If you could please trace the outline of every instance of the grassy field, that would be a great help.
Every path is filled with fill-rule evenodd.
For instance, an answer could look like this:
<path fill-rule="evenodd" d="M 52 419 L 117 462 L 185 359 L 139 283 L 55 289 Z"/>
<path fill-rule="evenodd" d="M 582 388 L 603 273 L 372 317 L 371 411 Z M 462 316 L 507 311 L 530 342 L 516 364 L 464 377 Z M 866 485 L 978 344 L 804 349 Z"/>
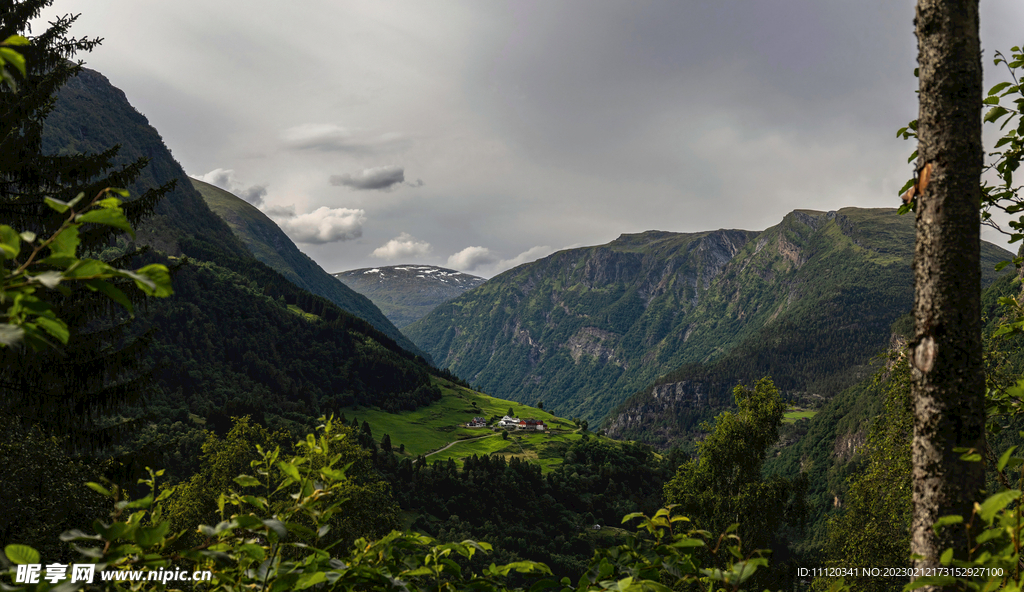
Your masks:
<path fill-rule="evenodd" d="M 794 408 L 785 413 L 783 421 L 785 423 L 795 423 L 798 419 L 811 418 L 817 413 L 817 411 L 805 410 L 801 408 Z"/>
<path fill-rule="evenodd" d="M 348 421 L 355 417 L 361 422 L 367 421 L 377 441 L 389 433 L 394 451 L 404 444 L 407 457 L 428 454 L 429 462 L 445 462 L 452 458 L 460 468 L 463 459 L 473 455 L 500 455 L 507 459 L 515 457 L 539 464 L 546 473 L 562 462 L 565 452 L 571 444 L 583 437 L 571 421 L 556 417 L 540 409 L 493 397 L 452 384 L 442 379 L 431 378 L 442 391 L 443 399 L 414 411 L 395 414 L 364 407 L 342 409 Z M 487 418 L 506 415 L 511 407 L 515 417 L 542 419 L 551 433 L 512 431 L 507 440 L 489 428 L 468 428 L 464 425 L 477 415 Z M 452 447 L 430 454 L 453 443 Z M 594 434 L 589 434 L 593 438 L 600 438 Z"/>
<path fill-rule="evenodd" d="M 489 428 L 468 428 L 464 425 L 475 416 L 503 416 L 511 409 L 516 417 L 541 419 L 553 430 L 576 430 L 571 421 L 556 417 L 542 410 L 510 401 L 499 399 L 458 386 L 439 378 L 432 378 L 433 382 L 439 386 L 443 396 L 441 400 L 413 411 L 393 414 L 377 409 L 365 408 L 348 408 L 341 410 L 349 420 L 354 417 L 369 423 L 375 437 L 379 439 L 386 433 L 390 435 L 393 447 L 404 444 L 406 452 L 414 456 L 434 451 L 450 443 L 493 433 Z"/>

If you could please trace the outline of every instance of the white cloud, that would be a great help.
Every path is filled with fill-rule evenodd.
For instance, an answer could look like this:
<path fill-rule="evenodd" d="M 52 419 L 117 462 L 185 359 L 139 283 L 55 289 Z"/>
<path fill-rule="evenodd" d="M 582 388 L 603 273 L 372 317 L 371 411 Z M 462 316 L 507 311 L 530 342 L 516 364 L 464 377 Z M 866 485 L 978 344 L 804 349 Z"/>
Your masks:
<path fill-rule="evenodd" d="M 365 169 L 355 174 L 331 175 L 330 184 L 337 186 L 346 186 L 358 190 L 382 190 L 386 191 L 405 181 L 404 168 L 396 165 L 390 165 Z"/>
<path fill-rule="evenodd" d="M 407 142 L 404 135 L 392 132 L 376 134 L 353 130 L 334 124 L 307 123 L 289 128 L 282 132 L 282 139 L 289 148 L 300 150 L 331 151 L 361 152 L 368 153 L 403 147 Z"/>
<path fill-rule="evenodd" d="M 510 259 L 499 261 L 493 273 L 499 273 L 506 270 L 544 257 L 555 251 L 550 247 L 545 245 L 543 246 L 535 246 L 525 251 Z"/>
<path fill-rule="evenodd" d="M 477 246 L 470 246 L 450 256 L 447 261 L 447 267 L 462 271 L 473 271 L 480 267 L 493 264 L 499 261 L 499 257 L 488 248 Z"/>
<path fill-rule="evenodd" d="M 291 218 L 277 220 L 278 225 L 296 242 L 312 244 L 322 244 L 354 239 L 362 236 L 362 226 L 367 220 L 364 209 L 330 208 L 323 206 L 312 212 L 295 216 Z"/>
<path fill-rule="evenodd" d="M 431 245 L 424 241 L 419 241 L 407 233 L 403 232 L 397 237 L 390 240 L 384 245 L 376 249 L 372 252 L 372 256 L 388 260 L 405 259 L 420 257 L 427 255 L 431 250 Z"/>
<path fill-rule="evenodd" d="M 252 185 L 247 187 L 238 180 L 233 169 L 227 169 L 217 168 L 203 175 L 193 177 L 199 180 L 213 185 L 230 192 L 247 202 L 257 207 L 261 206 L 267 194 L 266 184 L 260 185 Z"/>
<path fill-rule="evenodd" d="M 489 275 L 494 275 L 525 263 L 530 262 L 550 254 L 554 251 L 550 246 L 535 246 L 509 259 L 502 259 L 495 253 L 486 247 L 474 246 L 468 247 L 449 257 L 447 263 L 448 267 L 462 271 L 473 271 Z"/>

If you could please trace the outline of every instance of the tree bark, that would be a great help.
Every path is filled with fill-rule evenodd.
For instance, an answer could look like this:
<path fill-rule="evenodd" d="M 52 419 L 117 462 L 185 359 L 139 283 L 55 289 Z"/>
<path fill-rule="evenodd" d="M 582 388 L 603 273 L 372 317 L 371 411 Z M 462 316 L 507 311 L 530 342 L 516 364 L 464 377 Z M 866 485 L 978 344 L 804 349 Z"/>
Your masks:
<path fill-rule="evenodd" d="M 952 547 L 958 557 L 966 558 L 967 541 L 962 528 L 946 528 L 936 536 L 931 527 L 940 516 L 958 514 L 969 520 L 974 502 L 985 482 L 982 463 L 961 461 L 956 448 L 981 448 L 984 442 L 984 382 L 980 326 L 980 179 L 983 163 L 981 136 L 982 76 L 979 34 L 978 0 L 918 0 L 915 22 L 919 48 L 920 109 L 919 114 L 919 171 L 931 164 L 929 181 L 917 197 L 915 271 L 915 338 L 912 349 L 914 407 L 912 553 L 924 557 L 915 562 L 916 567 L 937 567 L 942 551 Z"/>

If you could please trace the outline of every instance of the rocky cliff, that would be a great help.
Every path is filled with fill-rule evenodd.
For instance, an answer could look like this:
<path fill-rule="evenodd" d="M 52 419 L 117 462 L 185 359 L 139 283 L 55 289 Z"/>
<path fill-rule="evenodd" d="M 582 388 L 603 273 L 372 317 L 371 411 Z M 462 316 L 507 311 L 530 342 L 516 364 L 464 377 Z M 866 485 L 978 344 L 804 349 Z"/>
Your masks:
<path fill-rule="evenodd" d="M 764 232 L 725 230 L 686 234 L 655 231 L 625 235 L 605 245 L 563 251 L 499 275 L 405 328 L 406 334 L 439 363 L 492 394 L 528 403 L 540 401 L 561 415 L 588 418 L 593 425 L 618 407 L 608 426 L 613 435 L 633 437 L 644 429 L 674 432 L 689 428 L 696 417 L 692 412 L 676 422 L 673 410 L 730 405 L 732 386 L 770 374 L 789 395 L 829 398 L 864 375 L 866 361 L 885 347 L 891 322 L 911 307 L 914 222 L 911 216 L 898 216 L 894 210 L 846 208 L 832 213 L 798 209 Z M 993 264 L 1011 254 L 987 243 L 983 247 L 985 282 L 994 280 Z M 631 407 L 621 406 L 635 392 Z M 662 424 L 647 421 L 657 415 Z"/>

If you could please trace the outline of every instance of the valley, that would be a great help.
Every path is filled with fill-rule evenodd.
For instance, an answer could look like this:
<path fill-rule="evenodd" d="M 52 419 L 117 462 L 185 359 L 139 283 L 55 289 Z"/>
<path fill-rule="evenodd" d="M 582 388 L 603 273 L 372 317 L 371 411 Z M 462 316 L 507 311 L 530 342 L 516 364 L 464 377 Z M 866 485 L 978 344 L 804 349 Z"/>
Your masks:
<path fill-rule="evenodd" d="M 889 343 L 889 325 L 911 308 L 914 218 L 886 209 L 845 208 L 834 212 L 795 211 L 764 232 L 725 230 L 685 234 L 656 231 L 624 236 L 606 245 L 567 250 L 510 270 L 445 304 L 403 330 L 439 364 L 493 395 L 526 403 L 542 401 L 554 412 L 603 423 L 615 437 L 641 438 L 667 448 L 673 440 L 693 436 L 685 429 L 661 429 L 686 408 L 699 411 L 702 418 L 687 421 L 694 426 L 728 404 L 733 385 L 770 374 L 794 401 L 822 403 L 871 374 L 866 364 Z M 987 287 L 997 276 L 994 265 L 1013 256 L 1006 250 L 984 242 L 982 284 Z"/>
<path fill-rule="evenodd" d="M 438 589 L 439 582 L 492 592 L 527 589 L 543 576 L 567 590 L 632 589 L 633 578 L 700 573 L 711 579 L 748 564 L 760 566 L 747 588 L 810 590 L 796 568 L 837 565 L 854 533 L 893 546 L 865 551 L 866 560 L 905 565 L 910 528 L 911 372 L 924 372 L 913 337 L 915 216 L 887 208 L 792 209 L 763 230 L 627 231 L 608 243 L 554 250 L 539 242 L 519 255 L 484 248 L 472 232 L 445 267 L 416 260 L 444 261 L 424 239 L 362 226 L 429 202 L 402 192 L 427 185 L 394 163 L 322 176 L 317 181 L 341 198 L 306 214 L 261 203 L 267 183 L 246 193 L 188 176 L 148 119 L 104 76 L 59 56 L 26 80 L 27 94 L 0 93 L 13 130 L 0 145 L 0 209 L 5 208 L 3 264 L 29 253 L 13 248 L 63 228 L 39 267 L 47 274 L 20 286 L 50 329 L 66 322 L 67 345 L 0 349 L 0 549 L 12 564 L 72 563 L 83 554 L 112 570 L 173 561 L 249 583 L 216 589 L 266 588 L 397 589 Z M 985 378 L 990 391 L 987 450 L 975 449 L 993 488 L 1020 462 L 994 453 L 1024 445 L 1019 397 L 1024 395 L 1024 335 L 1005 324 L 1022 310 L 1019 272 L 1006 248 L 980 243 L 981 276 L 962 280 L 982 293 Z M 317 152 L 369 158 L 419 140 L 389 132 L 366 141 L 357 130 L 312 125 L 280 133 L 281 149 L 300 161 Z M 173 293 L 148 298 L 133 275 L 66 277 L 52 271 L 70 253 L 127 268 L 165 265 Z M 102 228 L 74 210 L 71 231 L 42 204 L 124 185 L 127 200 L 100 204 L 126 219 Z M 330 249 L 360 249 L 383 261 L 415 261 L 329 273 L 307 252 L 331 261 Z M 454 236 L 464 229 L 462 212 L 432 212 L 429 220 Z M 18 568 L 3 565 L 3 587 Z"/>

